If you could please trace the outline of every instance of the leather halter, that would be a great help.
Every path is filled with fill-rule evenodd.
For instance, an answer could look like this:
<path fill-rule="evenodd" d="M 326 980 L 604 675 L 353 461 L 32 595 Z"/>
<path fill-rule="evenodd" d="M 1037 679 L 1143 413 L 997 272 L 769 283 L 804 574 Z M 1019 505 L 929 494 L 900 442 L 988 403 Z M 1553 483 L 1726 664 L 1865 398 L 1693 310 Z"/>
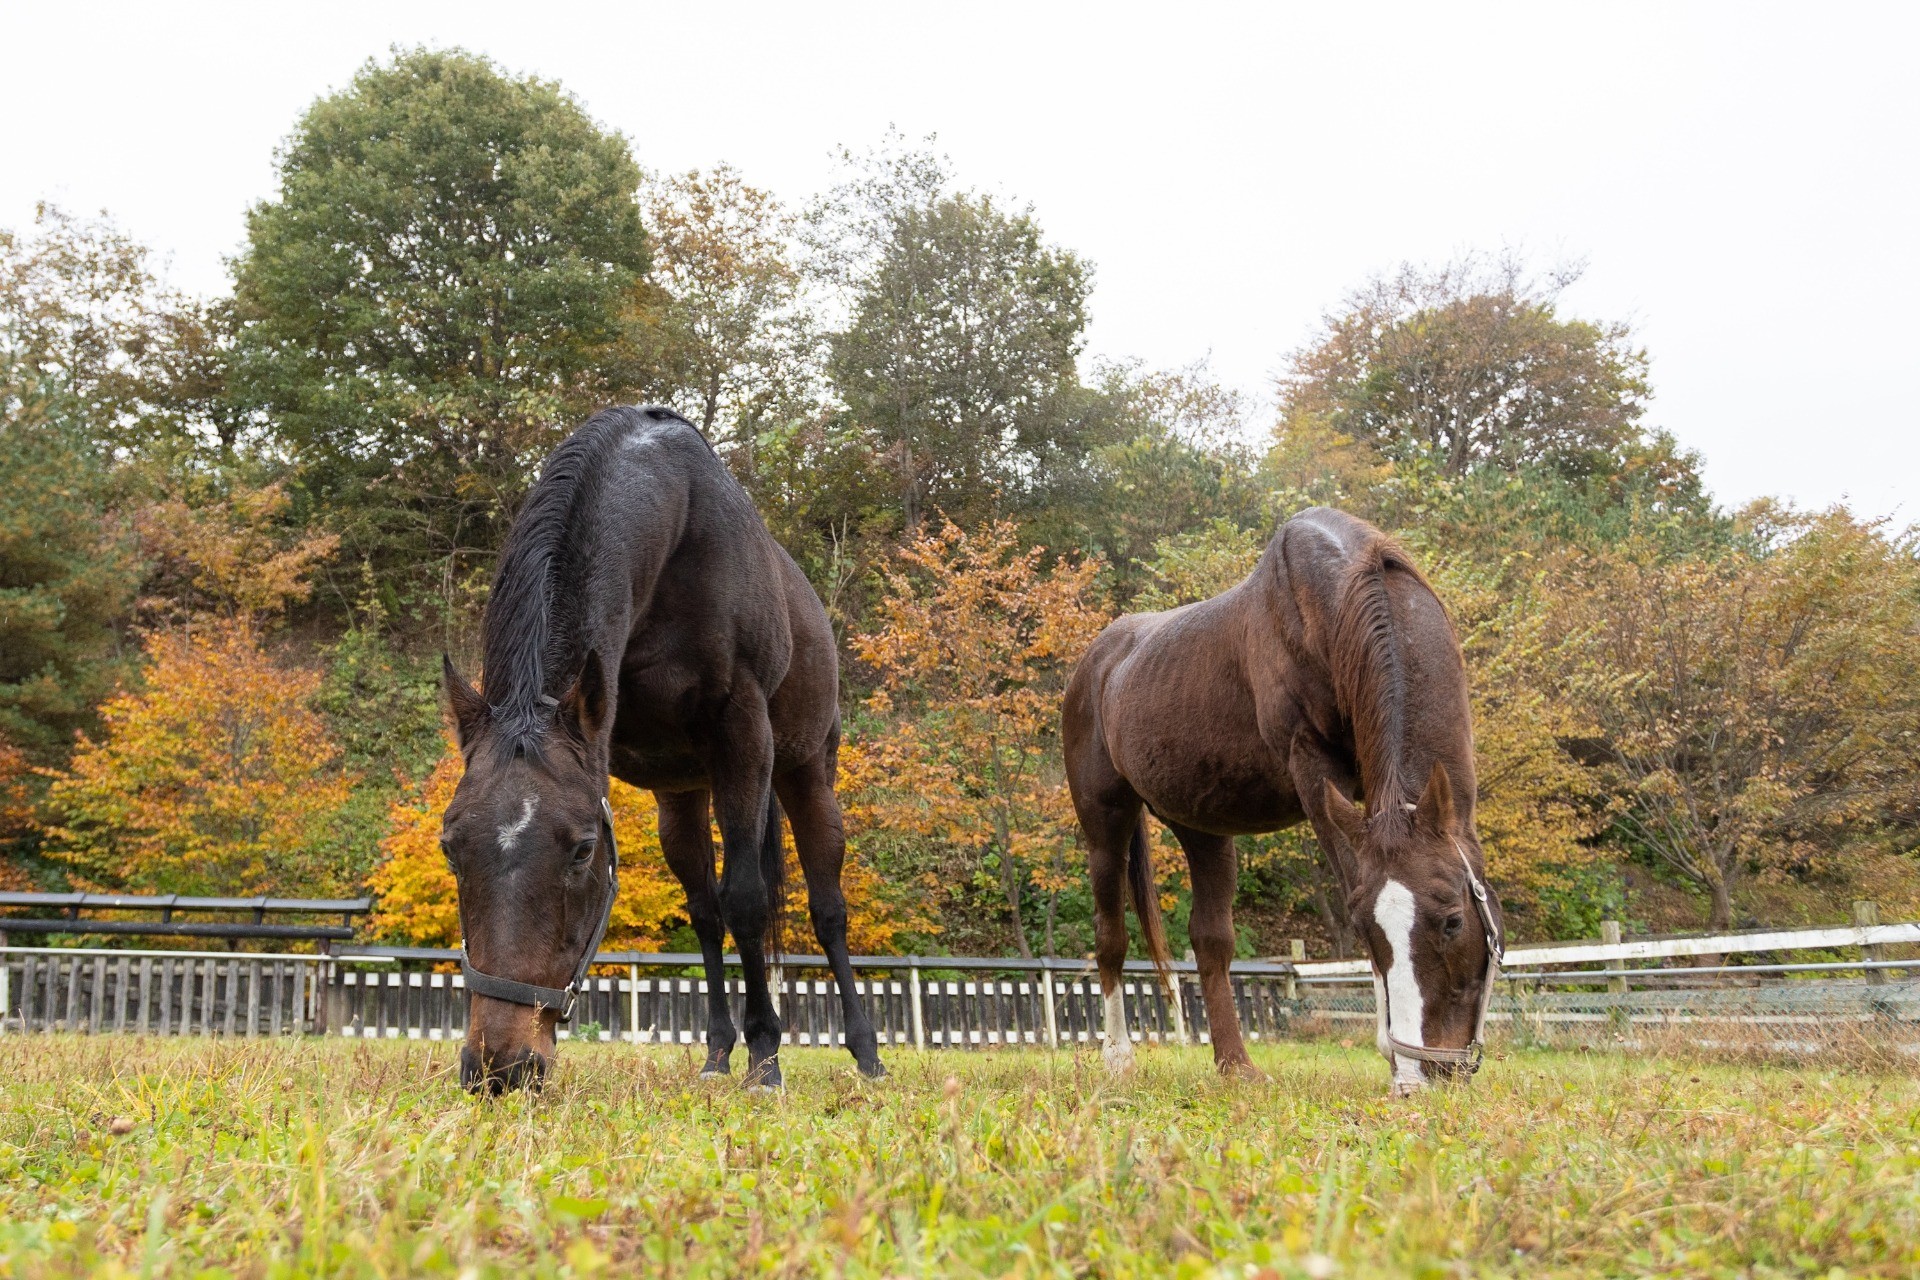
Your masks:
<path fill-rule="evenodd" d="M 1503 941 L 1493 918 L 1485 888 L 1473 871 L 1463 847 L 1456 838 L 1453 843 L 1466 871 L 1472 897 L 1484 929 L 1488 947 L 1487 962 L 1472 1039 L 1464 1049 L 1433 1048 L 1407 1043 L 1392 1035 L 1389 1003 L 1383 988 L 1377 1001 L 1378 1031 L 1388 1047 L 1382 1052 L 1392 1066 L 1397 1055 L 1428 1063 L 1452 1066 L 1463 1070 L 1469 1076 L 1478 1072 L 1484 1057 L 1484 1033 L 1494 986 L 1504 955 Z"/>
<path fill-rule="evenodd" d="M 569 1022 L 576 1001 L 608 928 L 618 889 L 618 854 L 610 802 L 603 796 L 601 800 L 601 814 L 606 836 L 609 858 L 606 903 L 598 925 L 579 960 L 569 984 L 564 988 L 551 988 L 486 974 L 473 967 L 468 958 L 463 938 L 461 950 L 461 970 L 468 991 L 506 1002 L 543 1009 L 557 1010 L 558 1022 Z"/>

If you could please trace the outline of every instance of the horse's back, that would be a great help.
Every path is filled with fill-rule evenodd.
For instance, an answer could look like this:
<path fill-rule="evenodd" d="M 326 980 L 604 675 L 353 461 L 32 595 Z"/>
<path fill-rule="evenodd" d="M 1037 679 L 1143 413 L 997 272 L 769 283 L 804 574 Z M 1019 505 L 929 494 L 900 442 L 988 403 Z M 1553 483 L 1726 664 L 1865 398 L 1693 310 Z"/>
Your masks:
<path fill-rule="evenodd" d="M 648 546 L 635 560 L 632 626 L 623 668 L 621 714 L 616 736 L 628 744 L 636 772 L 650 773 L 661 786 L 680 788 L 697 781 L 691 742 L 681 742 L 686 727 L 737 695 L 763 697 L 772 729 L 777 768 L 790 767 L 818 755 L 831 741 L 838 716 L 837 667 L 830 623 L 808 580 L 767 529 L 750 498 L 696 427 L 667 409 L 627 410 L 633 421 L 618 462 L 630 502 L 631 538 Z"/>

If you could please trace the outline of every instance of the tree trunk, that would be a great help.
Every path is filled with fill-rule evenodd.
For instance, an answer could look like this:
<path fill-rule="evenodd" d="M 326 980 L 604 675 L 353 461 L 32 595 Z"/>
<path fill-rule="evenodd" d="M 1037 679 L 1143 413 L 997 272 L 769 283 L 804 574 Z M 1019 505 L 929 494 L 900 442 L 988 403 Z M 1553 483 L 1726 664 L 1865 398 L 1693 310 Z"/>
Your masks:
<path fill-rule="evenodd" d="M 1011 917 L 1016 943 L 1023 958 L 1032 959 L 1033 955 L 1024 926 L 1021 909 L 1020 881 L 1014 861 L 1010 853 L 1002 851 L 1003 883 Z"/>

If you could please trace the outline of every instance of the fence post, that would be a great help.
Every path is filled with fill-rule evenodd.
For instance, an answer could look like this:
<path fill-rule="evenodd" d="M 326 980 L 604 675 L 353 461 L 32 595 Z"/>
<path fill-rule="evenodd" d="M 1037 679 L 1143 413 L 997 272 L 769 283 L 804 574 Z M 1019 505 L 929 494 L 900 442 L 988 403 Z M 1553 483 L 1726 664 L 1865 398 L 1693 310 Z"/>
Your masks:
<path fill-rule="evenodd" d="M 1181 976 L 1178 970 L 1170 970 L 1167 984 L 1171 998 L 1171 1011 L 1173 1023 L 1173 1031 L 1176 1041 L 1183 1045 L 1190 1043 L 1184 1016 Z M 1231 977 L 1229 976 L 1229 989 L 1231 989 Z"/>
<path fill-rule="evenodd" d="M 1601 925 L 1601 942 L 1607 945 L 1618 945 L 1622 940 L 1622 927 L 1618 920 L 1602 920 Z M 1609 1016 L 1612 1023 L 1618 1028 L 1624 1029 L 1630 1022 L 1629 1013 L 1626 1002 L 1622 1000 L 1612 1006 Z M 1610 995 L 1625 996 L 1629 990 L 1628 978 L 1623 975 L 1608 978 L 1607 989 Z M 1625 962 L 1617 960 L 1603 961 L 1603 966 L 1619 968 Z"/>
<path fill-rule="evenodd" d="M 908 957 L 909 965 L 911 1009 L 914 1045 L 917 1050 L 924 1050 L 926 1046 L 923 1012 L 921 975 L 917 956 Z"/>
<path fill-rule="evenodd" d="M 637 1045 L 640 1041 L 639 1016 L 639 995 L 638 991 L 639 969 L 638 965 L 628 965 L 629 987 L 629 1040 Z"/>
<path fill-rule="evenodd" d="M 1306 958 L 1305 940 L 1296 938 L 1289 940 L 1289 960 L 1296 965 L 1304 962 Z M 1295 1002 L 1298 998 L 1298 985 L 1296 973 L 1290 970 L 1285 977 L 1284 984 L 1285 999 Z"/>
<path fill-rule="evenodd" d="M 1873 901 L 1857 900 L 1852 903 L 1854 925 L 1865 928 L 1880 924 L 1877 903 Z M 1878 944 L 1870 944 L 1862 947 L 1864 959 L 1870 962 L 1878 962 L 1885 959 L 1885 947 Z M 1870 969 L 1866 971 L 1866 983 L 1876 986 L 1885 985 L 1888 979 L 1888 971 L 1883 969 Z"/>
<path fill-rule="evenodd" d="M 1049 1048 L 1058 1048 L 1058 1043 L 1055 998 L 1052 979 L 1051 956 L 1041 958 L 1039 977 L 1042 984 L 1043 1000 L 1043 1015 L 1046 1020 L 1046 1042 Z"/>
<path fill-rule="evenodd" d="M 10 989 L 10 956 L 8 950 L 8 938 L 5 931 L 0 930 L 0 1034 L 4 1034 L 7 1019 L 11 1012 Z"/>

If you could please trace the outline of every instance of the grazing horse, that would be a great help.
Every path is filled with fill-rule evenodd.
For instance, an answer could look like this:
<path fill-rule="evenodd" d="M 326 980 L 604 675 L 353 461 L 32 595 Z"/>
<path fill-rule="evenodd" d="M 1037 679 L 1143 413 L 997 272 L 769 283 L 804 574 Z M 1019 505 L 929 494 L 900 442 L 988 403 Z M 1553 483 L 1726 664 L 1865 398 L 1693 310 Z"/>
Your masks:
<path fill-rule="evenodd" d="M 834 789 L 839 731 L 836 651 L 827 615 L 804 575 L 768 532 L 744 491 L 696 428 L 669 409 L 613 408 L 595 415 L 548 457 L 506 540 L 483 620 L 484 695 L 445 662 L 445 689 L 466 769 L 444 818 L 441 843 L 456 876 L 470 1009 L 460 1074 L 465 1087 L 498 1092 L 543 1079 L 556 1037 L 601 938 L 618 884 L 608 793 L 609 775 L 656 793 L 663 855 L 687 893 L 689 916 L 702 948 L 710 1004 L 704 1075 L 726 1074 L 736 1037 L 725 990 L 724 931 L 732 932 L 745 974 L 744 1026 L 750 1087 L 778 1088 L 780 1025 L 767 984 L 764 952 L 781 909 L 781 809 L 787 814 L 807 884 L 812 924 L 837 981 L 848 1045 L 863 1075 L 883 1075 L 874 1029 L 855 992 L 840 881 L 845 839 Z M 709 805 L 721 831 L 724 868 L 716 883 Z"/>
<path fill-rule="evenodd" d="M 1372 960 L 1378 1008 L 1378 1045 L 1392 1066 L 1394 1093 L 1410 1093 L 1430 1079 L 1472 1074 L 1500 948 L 1500 903 L 1486 888 L 1483 858 L 1474 828 L 1475 767 L 1466 676 L 1456 635 L 1438 598 L 1403 550 L 1375 527 L 1339 511 L 1315 507 L 1285 523 L 1247 579 L 1215 598 L 1169 611 L 1119 618 L 1096 639 L 1068 684 L 1063 725 L 1068 781 L 1089 848 L 1096 921 L 1096 955 L 1106 1002 L 1106 1062 L 1117 1071 L 1132 1065 L 1121 982 L 1128 941 L 1124 900 L 1130 895 L 1151 955 L 1162 968 L 1168 963 L 1142 812 L 1144 806 L 1173 830 L 1189 860 L 1193 897 L 1190 931 L 1218 1069 L 1252 1074 L 1227 973 L 1235 948 L 1236 835 L 1274 831 L 1307 818 L 1328 853 Z"/>

